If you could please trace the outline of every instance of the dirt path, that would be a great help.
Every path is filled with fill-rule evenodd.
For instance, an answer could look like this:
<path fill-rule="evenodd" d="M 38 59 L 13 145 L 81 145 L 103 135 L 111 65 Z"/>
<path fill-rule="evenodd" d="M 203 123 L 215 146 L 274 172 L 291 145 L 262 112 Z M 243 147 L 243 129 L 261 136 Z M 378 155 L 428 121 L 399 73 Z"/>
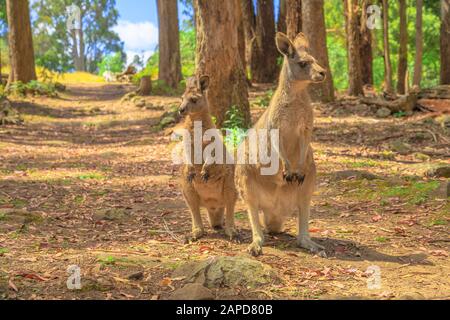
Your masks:
<path fill-rule="evenodd" d="M 0 127 L 0 297 L 43 299 L 164 299 L 181 282 L 170 278 L 173 269 L 185 262 L 217 255 L 244 255 L 251 236 L 244 206 L 240 202 L 236 210 L 237 225 L 244 236 L 244 244 L 228 242 L 223 234 L 208 230 L 208 236 L 194 244 L 184 244 L 183 239 L 190 229 L 190 217 L 177 185 L 177 169 L 170 161 L 170 138 L 152 128 L 164 111 L 140 109 L 131 104 L 120 104 L 120 97 L 130 89 L 123 85 L 73 85 L 57 99 L 37 98 L 13 101 L 24 117 L 26 125 Z M 345 297 L 390 298 L 421 297 L 430 298 L 449 297 L 449 206 L 447 200 L 434 195 L 442 180 L 424 178 L 424 171 L 433 164 L 449 162 L 443 156 L 429 157 L 419 151 L 431 146 L 442 153 L 448 141 L 444 131 L 430 122 L 420 124 L 402 119 L 379 120 L 357 106 L 318 106 L 314 147 L 319 173 L 319 183 L 314 205 L 311 228 L 314 237 L 327 248 L 327 259 L 318 257 L 295 247 L 295 222 L 290 220 L 283 235 L 267 238 L 264 255 L 255 259 L 274 267 L 281 279 L 281 283 L 257 289 L 229 288 L 216 291 L 217 298 L 284 298 L 291 299 Z M 81 271 L 83 290 L 69 290 L 66 285 L 69 265 L 78 265 Z M 381 289 L 368 289 L 366 269 L 370 266 L 380 267 L 382 284 Z M 357 170 L 376 175 L 374 180 L 350 176 L 341 177 L 336 171 Z M 149 97 L 153 104 L 167 106 L 178 103 L 179 98 Z M 253 108 L 255 118 L 262 113 L 262 108 Z M 252 98 L 261 97 L 261 92 L 253 92 Z M 398 150 L 402 143 L 407 150 Z"/>

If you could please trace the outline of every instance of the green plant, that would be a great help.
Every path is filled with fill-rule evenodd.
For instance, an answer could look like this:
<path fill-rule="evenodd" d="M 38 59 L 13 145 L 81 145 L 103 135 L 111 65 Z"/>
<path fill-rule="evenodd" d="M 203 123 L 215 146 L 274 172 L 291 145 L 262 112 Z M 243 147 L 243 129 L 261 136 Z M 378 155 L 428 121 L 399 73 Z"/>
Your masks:
<path fill-rule="evenodd" d="M 272 89 L 270 89 L 263 95 L 259 97 L 255 100 L 255 104 L 261 107 L 268 107 L 273 96 L 274 92 Z"/>
<path fill-rule="evenodd" d="M 230 147 L 234 147 L 240 144 L 240 143 L 245 137 L 247 133 L 245 118 L 242 112 L 239 107 L 234 105 L 226 112 L 225 116 L 226 120 L 223 123 L 223 129 L 226 131 L 225 144 Z"/>
<path fill-rule="evenodd" d="M 50 82 L 48 83 L 42 82 L 35 80 L 33 80 L 26 84 L 20 81 L 15 82 L 10 85 L 8 94 L 10 94 L 23 97 L 30 94 L 30 95 L 43 96 L 48 96 L 52 97 L 56 96 L 56 89 L 54 84 Z"/>
<path fill-rule="evenodd" d="M 98 65 L 99 72 L 98 74 L 102 76 L 104 72 L 109 71 L 115 73 L 117 73 L 121 72 L 124 66 L 124 61 L 123 61 L 121 52 L 116 52 L 116 53 L 105 56 L 102 60 Z"/>

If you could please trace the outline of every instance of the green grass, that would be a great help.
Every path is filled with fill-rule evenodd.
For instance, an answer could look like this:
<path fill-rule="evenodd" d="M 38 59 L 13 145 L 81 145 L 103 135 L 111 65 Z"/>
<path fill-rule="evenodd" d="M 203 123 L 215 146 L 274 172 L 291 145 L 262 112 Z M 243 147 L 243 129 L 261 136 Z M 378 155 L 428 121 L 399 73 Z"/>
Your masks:
<path fill-rule="evenodd" d="M 77 176 L 78 179 L 83 180 L 104 180 L 106 177 L 100 173 L 92 172 L 91 173 L 87 173 L 83 174 Z"/>
<path fill-rule="evenodd" d="M 0 255 L 4 254 L 9 252 L 10 251 L 6 248 L 4 248 L 0 247 Z"/>
<path fill-rule="evenodd" d="M 382 243 L 388 242 L 389 240 L 389 238 L 383 236 L 379 236 L 375 238 L 376 241 Z"/>

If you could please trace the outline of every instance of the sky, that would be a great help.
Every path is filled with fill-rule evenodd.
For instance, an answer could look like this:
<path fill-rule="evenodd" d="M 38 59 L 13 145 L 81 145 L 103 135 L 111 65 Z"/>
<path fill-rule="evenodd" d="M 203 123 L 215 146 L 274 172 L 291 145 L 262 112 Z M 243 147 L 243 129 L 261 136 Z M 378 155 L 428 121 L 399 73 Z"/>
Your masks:
<path fill-rule="evenodd" d="M 117 8 L 119 12 L 119 16 L 118 25 L 114 29 L 119 35 L 122 41 L 124 41 L 124 48 L 127 55 L 128 62 L 130 62 L 136 54 L 144 56 L 145 62 L 154 51 L 158 43 L 158 24 L 156 0 L 117 0 Z M 179 6 L 179 13 L 180 21 L 186 18 L 183 14 L 183 7 Z"/>

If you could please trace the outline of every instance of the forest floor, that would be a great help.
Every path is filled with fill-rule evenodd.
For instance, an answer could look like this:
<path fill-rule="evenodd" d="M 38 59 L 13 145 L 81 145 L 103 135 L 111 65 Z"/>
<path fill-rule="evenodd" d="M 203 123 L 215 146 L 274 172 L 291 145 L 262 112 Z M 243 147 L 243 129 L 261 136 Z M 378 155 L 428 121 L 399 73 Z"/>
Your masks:
<path fill-rule="evenodd" d="M 191 220 L 178 185 L 179 168 L 171 163 L 171 141 L 167 131 L 154 129 L 167 106 L 179 104 L 179 97 L 146 97 L 156 108 L 146 110 L 119 100 L 129 90 L 129 86 L 114 84 L 71 85 L 57 98 L 36 97 L 11 100 L 26 120 L 22 126 L 0 126 L 0 294 L 10 299 L 165 299 L 183 283 L 172 275 L 173 270 L 185 262 L 216 256 L 247 256 L 246 249 L 251 240 L 251 231 L 242 200 L 236 207 L 237 226 L 244 237 L 242 243 L 229 242 L 223 233 L 207 229 L 208 235 L 194 243 L 184 243 L 182 238 L 190 232 Z M 295 219 L 288 220 L 285 234 L 267 237 L 263 255 L 255 259 L 273 268 L 280 280 L 255 289 L 250 287 L 222 288 L 214 290 L 215 298 L 302 299 L 357 298 L 382 299 L 413 298 L 450 298 L 449 219 L 450 208 L 446 195 L 439 197 L 439 189 L 446 179 L 426 177 L 425 172 L 435 165 L 448 163 L 449 136 L 434 119 L 420 119 L 425 115 L 418 113 L 410 117 L 379 119 L 367 108 L 349 100 L 316 107 L 314 146 L 318 172 L 318 187 L 313 202 L 310 231 L 314 239 L 326 247 L 327 258 L 317 256 L 295 246 Z M 82 290 L 69 290 L 66 285 L 69 265 L 78 265 L 81 271 Z M 367 268 L 371 266 L 380 267 L 381 289 L 369 289 Z M 252 90 L 251 101 L 259 101 L 266 94 L 261 90 Z M 251 110 L 255 120 L 265 110 L 255 105 Z"/>

